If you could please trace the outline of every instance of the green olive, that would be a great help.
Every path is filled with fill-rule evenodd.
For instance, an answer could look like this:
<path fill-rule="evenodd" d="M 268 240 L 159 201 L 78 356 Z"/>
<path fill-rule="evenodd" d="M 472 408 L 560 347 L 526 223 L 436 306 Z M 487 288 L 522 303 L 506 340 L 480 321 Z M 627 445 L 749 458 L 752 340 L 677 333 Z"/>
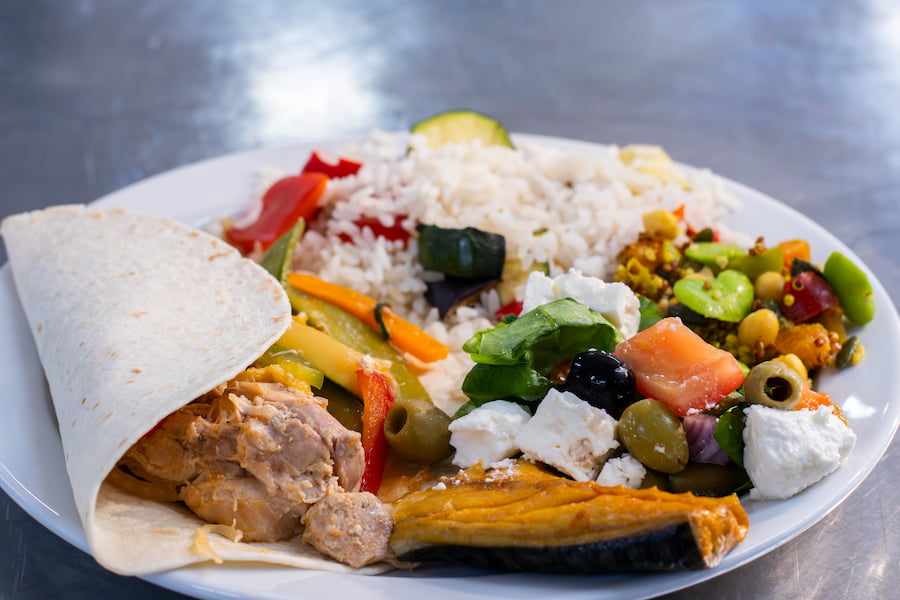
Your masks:
<path fill-rule="evenodd" d="M 629 453 L 649 468 L 669 474 L 677 473 L 685 467 L 689 458 L 688 442 L 680 420 L 666 405 L 654 399 L 643 399 L 628 406 L 624 411 L 618 425 L 619 437 Z"/>
<path fill-rule="evenodd" d="M 670 487 L 668 476 L 652 469 L 647 469 L 645 476 L 640 485 L 641 490 L 655 487 L 662 491 L 669 491 Z"/>
<path fill-rule="evenodd" d="M 415 398 L 406 398 L 397 401 L 387 413 L 384 425 L 385 436 L 392 449 L 407 460 L 425 465 L 436 463 L 448 457 L 452 452 L 449 427 L 451 420 L 449 416 L 429 401 Z"/>
<path fill-rule="evenodd" d="M 797 371 L 781 361 L 769 360 L 758 364 L 751 369 L 744 382 L 744 392 L 748 402 L 788 410 L 794 409 L 802 396 L 803 382 Z"/>
<path fill-rule="evenodd" d="M 669 475 L 670 491 L 674 493 L 692 492 L 697 495 L 721 497 L 730 494 L 747 482 L 748 478 L 744 470 L 735 464 L 730 462 L 724 465 L 690 462 L 680 473 Z"/>

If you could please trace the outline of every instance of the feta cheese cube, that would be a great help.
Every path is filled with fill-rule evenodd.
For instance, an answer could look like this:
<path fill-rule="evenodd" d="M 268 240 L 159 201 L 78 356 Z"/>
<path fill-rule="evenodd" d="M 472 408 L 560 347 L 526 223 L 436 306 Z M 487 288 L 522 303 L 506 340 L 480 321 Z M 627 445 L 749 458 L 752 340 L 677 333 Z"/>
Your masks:
<path fill-rule="evenodd" d="M 856 441 L 856 435 L 832 411 L 831 407 L 820 407 L 814 411 L 802 410 L 794 411 L 754 405 L 745 410 L 746 420 L 743 436 L 745 447 L 743 459 L 745 468 L 755 487 L 749 492 L 752 499 L 784 499 L 794 495 L 820 480 L 838 468 L 848 456 Z"/>
<path fill-rule="evenodd" d="M 459 467 L 466 468 L 480 462 L 486 467 L 517 454 L 519 449 L 515 441 L 516 435 L 531 417 L 527 410 L 515 403 L 503 400 L 496 400 L 484 404 L 466 415 L 451 422 L 449 429 L 451 433 L 450 443 L 457 450 L 451 462 Z"/>
<path fill-rule="evenodd" d="M 539 405 L 534 415 L 522 428 L 516 437 L 516 442 L 527 460 L 548 464 L 578 481 L 588 481 L 596 478 L 605 454 L 618 446 L 615 436 L 617 421 L 604 410 L 596 408 L 577 398 L 574 394 L 551 389 Z"/>
<path fill-rule="evenodd" d="M 594 277 L 585 277 L 579 270 L 571 269 L 568 273 L 551 278 L 536 270 L 529 275 L 526 285 L 523 303 L 523 313 L 543 304 L 562 298 L 571 298 L 600 313 L 628 339 L 637 333 L 640 321 L 640 303 L 636 295 L 626 284 L 619 282 L 608 283 Z"/>
<path fill-rule="evenodd" d="M 639 488 L 645 477 L 647 472 L 643 464 L 631 455 L 626 453 L 619 457 L 610 459 L 605 462 L 596 481 L 599 485 L 610 487 L 621 485 L 630 488 L 635 489 Z"/>

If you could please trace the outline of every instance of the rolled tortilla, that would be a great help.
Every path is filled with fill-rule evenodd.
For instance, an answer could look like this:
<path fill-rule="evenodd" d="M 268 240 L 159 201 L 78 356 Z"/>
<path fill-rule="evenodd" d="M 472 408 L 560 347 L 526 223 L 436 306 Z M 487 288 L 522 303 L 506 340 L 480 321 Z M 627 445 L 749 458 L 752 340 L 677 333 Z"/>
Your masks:
<path fill-rule="evenodd" d="M 239 373 L 263 353 L 290 326 L 291 308 L 282 286 L 262 268 L 219 239 L 164 218 L 121 209 L 69 205 L 16 215 L 6 218 L 0 228 L 6 244 L 16 286 L 39 353 L 55 407 L 74 499 L 92 552 L 100 564 L 119 574 L 140 575 L 210 560 L 259 561 L 326 570 L 352 570 L 322 556 L 298 540 L 269 544 L 233 542 L 216 534 L 201 534 L 203 521 L 179 504 L 154 502 L 132 497 L 103 481 L 125 452 L 165 416 Z M 361 572 L 377 572 L 385 569 L 375 566 Z"/>

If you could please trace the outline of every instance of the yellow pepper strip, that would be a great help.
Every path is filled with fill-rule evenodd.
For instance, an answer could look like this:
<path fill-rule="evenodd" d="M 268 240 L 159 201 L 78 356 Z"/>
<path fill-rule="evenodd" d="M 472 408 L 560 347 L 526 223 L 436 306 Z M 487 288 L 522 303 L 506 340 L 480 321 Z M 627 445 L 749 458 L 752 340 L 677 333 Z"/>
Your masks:
<path fill-rule="evenodd" d="M 382 331 L 382 325 L 387 333 L 388 339 L 398 350 L 407 353 L 424 362 L 432 362 L 446 358 L 449 352 L 447 346 L 430 336 L 418 327 L 396 315 L 389 307 L 381 308 L 381 326 L 376 317 L 376 308 L 378 304 L 374 299 L 348 288 L 325 281 L 313 275 L 295 272 L 288 275 L 288 283 L 299 290 L 331 303 L 361 319 L 370 327 L 377 331 Z"/>
<path fill-rule="evenodd" d="M 357 372 L 366 362 L 364 355 L 346 346 L 327 334 L 306 324 L 302 318 L 294 317 L 290 327 L 277 343 L 281 347 L 299 352 L 303 356 L 330 379 L 349 391 L 359 396 L 360 392 L 357 379 Z"/>

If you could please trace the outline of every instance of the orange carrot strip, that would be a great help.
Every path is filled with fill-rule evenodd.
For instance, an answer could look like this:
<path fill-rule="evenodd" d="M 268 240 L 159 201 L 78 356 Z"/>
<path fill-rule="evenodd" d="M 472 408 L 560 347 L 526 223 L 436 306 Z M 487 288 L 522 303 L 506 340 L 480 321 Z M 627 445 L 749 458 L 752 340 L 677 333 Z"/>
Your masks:
<path fill-rule="evenodd" d="M 293 272 L 288 277 L 288 283 L 299 290 L 335 305 L 359 318 L 379 333 L 382 329 L 376 319 L 376 300 L 351 289 L 325 281 L 313 275 Z M 399 350 L 407 353 L 424 362 L 433 362 L 447 357 L 449 350 L 447 346 L 430 336 L 418 327 L 396 315 L 391 309 L 384 307 L 381 311 L 381 321 L 388 334 L 389 341 Z"/>

